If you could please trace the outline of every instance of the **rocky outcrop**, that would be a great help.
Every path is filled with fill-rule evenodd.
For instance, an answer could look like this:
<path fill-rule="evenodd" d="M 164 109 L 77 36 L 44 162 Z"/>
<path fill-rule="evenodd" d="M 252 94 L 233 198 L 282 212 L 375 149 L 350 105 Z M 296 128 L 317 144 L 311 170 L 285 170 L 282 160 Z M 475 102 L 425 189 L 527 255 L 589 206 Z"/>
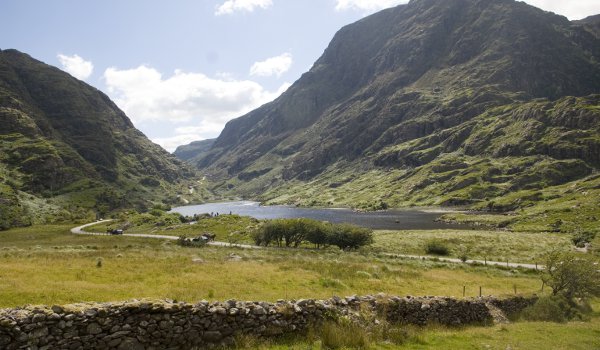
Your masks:
<path fill-rule="evenodd" d="M 358 320 L 360 313 L 366 310 L 391 323 L 423 325 L 432 323 L 453 326 L 472 324 L 490 324 L 495 317 L 487 305 L 494 304 L 493 310 L 514 313 L 533 303 L 537 298 L 524 298 L 498 299 L 494 298 L 460 299 L 437 297 L 399 297 L 378 295 L 370 296 L 335 297 L 325 300 L 304 299 L 288 301 L 280 300 L 275 303 L 228 300 L 224 302 L 211 302 L 203 301 L 193 304 L 170 301 L 131 301 L 119 303 L 97 303 L 60 306 L 32 306 L 0 310 L 0 348 L 5 349 L 118 349 L 196 349 L 235 344 L 235 335 L 246 334 L 263 338 L 295 333 L 300 335 L 310 327 L 317 327 L 326 320 L 343 317 Z"/>

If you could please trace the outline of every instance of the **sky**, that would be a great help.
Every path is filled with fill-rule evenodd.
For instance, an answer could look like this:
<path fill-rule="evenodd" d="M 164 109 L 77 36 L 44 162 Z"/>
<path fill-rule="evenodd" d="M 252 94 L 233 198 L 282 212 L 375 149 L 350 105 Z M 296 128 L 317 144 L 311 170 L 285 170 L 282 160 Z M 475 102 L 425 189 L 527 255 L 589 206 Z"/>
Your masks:
<path fill-rule="evenodd" d="M 172 152 L 177 146 L 198 140 L 217 137 L 227 121 L 240 116 L 276 98 L 313 65 L 338 29 L 374 12 L 408 2 L 404 0 L 83 0 L 0 0 L 0 49 L 16 49 L 48 64 L 58 67 L 104 92 L 127 114 L 134 124 L 152 140 Z M 600 13 L 600 0 L 526 0 L 528 4 L 563 15 L 573 20 Z"/>

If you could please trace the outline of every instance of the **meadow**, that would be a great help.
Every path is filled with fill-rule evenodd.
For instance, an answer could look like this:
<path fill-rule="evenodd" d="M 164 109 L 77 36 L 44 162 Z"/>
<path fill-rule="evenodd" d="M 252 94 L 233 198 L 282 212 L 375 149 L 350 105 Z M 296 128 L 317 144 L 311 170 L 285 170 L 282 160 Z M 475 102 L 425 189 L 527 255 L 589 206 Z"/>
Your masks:
<path fill-rule="evenodd" d="M 14 307 L 26 304 L 63 304 L 87 301 L 112 301 L 149 298 L 195 302 L 201 300 L 266 300 L 312 298 L 383 293 L 391 295 L 436 295 L 462 297 L 464 288 L 466 298 L 478 296 L 480 286 L 485 295 L 506 295 L 542 293 L 539 272 L 535 271 L 392 257 L 388 253 L 422 253 L 421 243 L 433 238 L 446 237 L 451 245 L 470 247 L 474 258 L 481 247 L 488 245 L 496 249 L 491 256 L 497 256 L 510 251 L 520 260 L 543 248 L 568 249 L 568 238 L 553 235 L 519 234 L 491 231 L 412 231 L 401 232 L 379 231 L 374 233 L 375 243 L 371 247 L 348 253 L 332 247 L 325 249 L 249 249 L 207 246 L 199 248 L 180 247 L 175 241 L 121 236 L 96 236 L 72 235 L 69 230 L 73 225 L 48 225 L 0 231 L 0 307 Z M 507 325 L 453 329 L 434 327 L 413 330 L 400 344 L 380 339 L 369 340 L 369 347 L 376 349 L 506 349 L 508 345 L 513 349 L 547 348 L 552 349 L 590 349 L 598 346 L 600 318 L 596 312 L 587 322 L 572 322 L 562 325 L 540 322 L 519 322 Z M 325 349 L 320 337 L 298 339 L 284 339 L 274 342 L 252 341 L 240 342 L 240 348 L 287 349 Z M 239 221 L 223 216 L 200 224 L 206 227 L 219 227 L 218 240 L 256 222 L 246 218 Z M 162 227 L 157 231 L 198 232 L 178 223 L 175 228 Z M 232 226 L 224 229 L 220 221 Z"/>

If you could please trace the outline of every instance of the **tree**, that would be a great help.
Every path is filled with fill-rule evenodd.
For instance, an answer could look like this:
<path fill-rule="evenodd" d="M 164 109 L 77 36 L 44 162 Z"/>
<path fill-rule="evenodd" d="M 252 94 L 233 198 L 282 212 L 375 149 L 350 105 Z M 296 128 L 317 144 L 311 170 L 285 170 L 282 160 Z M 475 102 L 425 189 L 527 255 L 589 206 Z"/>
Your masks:
<path fill-rule="evenodd" d="M 597 262 L 574 253 L 560 252 L 556 251 L 550 253 L 546 259 L 546 268 L 541 280 L 552 289 L 554 295 L 561 295 L 565 297 L 569 300 L 576 298 L 586 299 L 600 296 L 600 267 Z"/>
<path fill-rule="evenodd" d="M 373 241 L 371 229 L 364 228 L 349 224 L 338 224 L 333 226 L 332 232 L 329 236 L 329 243 L 338 247 L 343 250 L 348 249 L 357 249 L 363 246 L 371 244 Z"/>

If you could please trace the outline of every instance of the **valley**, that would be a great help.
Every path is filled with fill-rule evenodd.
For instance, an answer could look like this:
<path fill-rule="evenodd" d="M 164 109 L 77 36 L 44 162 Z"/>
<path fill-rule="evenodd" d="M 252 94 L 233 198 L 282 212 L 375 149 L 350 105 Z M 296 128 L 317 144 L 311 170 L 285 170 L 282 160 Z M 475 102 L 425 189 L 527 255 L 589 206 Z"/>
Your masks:
<path fill-rule="evenodd" d="M 194 65 L 215 68 L 215 77 L 176 68 L 170 78 L 149 63 L 130 70 L 111 66 L 90 79 L 94 66 L 88 61 L 86 78 L 64 64 L 62 70 L 15 49 L 0 49 L 0 349 L 104 348 L 111 349 L 191 349 L 191 338 L 199 348 L 281 349 L 600 349 L 600 92 L 600 16 L 574 20 L 513 0 L 412 0 L 365 16 L 339 29 L 321 55 L 293 84 L 284 83 L 275 95 L 270 89 L 294 61 L 290 52 L 254 64 L 241 75 L 220 70 L 237 55 L 202 52 Z M 237 8 L 229 1 L 216 9 L 214 26 Z M 186 61 L 187 53 L 166 47 L 160 49 L 172 60 Z M 137 128 L 142 125 L 160 130 L 150 138 Z M 226 19 L 251 21 L 254 6 L 243 15 Z M 90 85 L 103 83 L 110 96 Z M 255 50 L 248 40 L 245 55 Z M 272 73 L 263 67 L 278 63 Z"/>

